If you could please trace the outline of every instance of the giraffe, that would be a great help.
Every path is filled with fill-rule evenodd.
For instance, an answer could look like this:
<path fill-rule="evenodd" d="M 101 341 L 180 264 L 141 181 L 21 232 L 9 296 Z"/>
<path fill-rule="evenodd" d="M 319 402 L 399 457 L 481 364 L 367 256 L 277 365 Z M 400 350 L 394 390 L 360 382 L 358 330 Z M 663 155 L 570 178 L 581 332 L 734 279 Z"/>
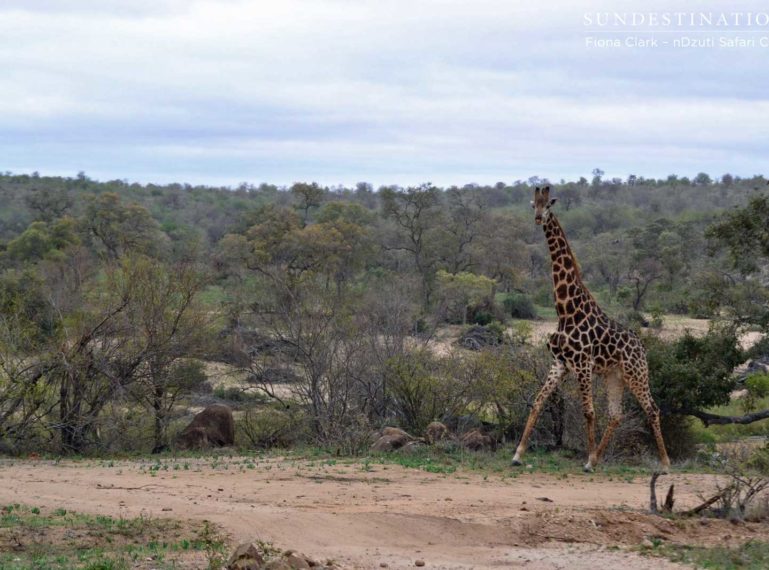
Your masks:
<path fill-rule="evenodd" d="M 584 467 L 585 471 L 592 471 L 604 452 L 614 431 L 621 421 L 623 391 L 626 386 L 637 399 L 647 416 L 655 436 L 663 471 L 668 471 L 670 463 L 660 429 L 659 411 L 652 398 L 648 377 L 648 366 L 645 350 L 637 335 L 609 318 L 600 307 L 582 280 L 580 270 L 561 226 L 551 209 L 556 200 L 550 197 L 550 187 L 536 188 L 532 205 L 535 211 L 535 224 L 543 226 L 551 256 L 555 303 L 558 316 L 558 331 L 550 336 L 549 347 L 553 360 L 548 376 L 535 400 L 513 460 L 513 465 L 520 465 L 527 443 L 544 403 L 569 371 L 573 372 L 578 381 L 586 424 L 588 451 L 588 460 Z M 602 375 L 607 386 L 609 422 L 597 447 L 595 439 L 595 415 L 592 393 L 592 374 Z"/>

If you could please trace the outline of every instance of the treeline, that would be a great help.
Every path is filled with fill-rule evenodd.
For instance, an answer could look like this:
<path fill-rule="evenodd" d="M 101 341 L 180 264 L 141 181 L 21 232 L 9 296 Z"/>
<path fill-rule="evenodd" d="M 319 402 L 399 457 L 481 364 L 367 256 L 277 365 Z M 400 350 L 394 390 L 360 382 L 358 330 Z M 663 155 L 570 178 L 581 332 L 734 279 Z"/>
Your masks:
<path fill-rule="evenodd" d="M 534 180 L 492 186 L 379 188 L 361 182 L 354 188 L 326 188 L 314 183 L 298 183 L 288 188 L 242 185 L 235 189 L 93 181 L 83 174 L 71 179 L 7 174 L 0 177 L 0 440 L 10 449 L 35 448 L 72 452 L 119 447 L 166 448 L 179 402 L 206 384 L 205 362 L 222 361 L 241 370 L 245 393 L 260 393 L 273 406 L 271 418 L 287 429 L 301 429 L 321 443 L 342 442 L 352 450 L 370 427 L 393 421 L 417 431 L 440 416 L 489 416 L 506 436 L 513 438 L 548 357 L 504 333 L 501 324 L 511 317 L 535 318 L 551 306 L 548 253 L 529 207 Z M 555 184 L 556 208 L 595 294 L 616 314 L 631 322 L 668 312 L 708 316 L 729 314 L 741 322 L 756 321 L 766 289 L 754 276 L 763 266 L 731 263 L 745 257 L 731 245 L 723 212 L 759 201 L 766 179 L 723 176 L 716 182 L 701 174 L 692 178 L 604 180 L 598 170 L 591 179 Z M 443 323 L 483 325 L 499 336 L 499 346 L 475 355 L 438 355 L 424 348 L 431 334 Z M 133 426 L 145 430 L 146 441 L 121 439 Z M 555 411 L 551 436 L 558 433 L 564 415 Z M 723 400 L 723 388 L 703 406 Z M 721 369 L 716 381 L 726 386 Z"/>

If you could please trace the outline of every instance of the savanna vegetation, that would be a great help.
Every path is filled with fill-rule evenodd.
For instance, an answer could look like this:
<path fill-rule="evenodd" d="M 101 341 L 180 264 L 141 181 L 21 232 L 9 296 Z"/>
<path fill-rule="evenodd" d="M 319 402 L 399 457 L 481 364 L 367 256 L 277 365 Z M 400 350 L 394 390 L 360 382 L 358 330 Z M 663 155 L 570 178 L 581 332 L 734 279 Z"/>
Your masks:
<path fill-rule="evenodd" d="M 70 178 L 0 174 L 0 443 L 6 453 L 43 452 L 70 454 L 161 451 L 173 443 L 173 435 L 189 408 L 223 400 L 238 408 L 238 438 L 243 447 L 260 448 L 308 443 L 350 454 L 366 448 L 371 430 L 392 424 L 420 434 L 432 420 L 460 418 L 486 426 L 502 442 L 516 439 L 550 361 L 544 347 L 532 342 L 523 320 L 553 316 L 548 251 L 528 205 L 537 178 L 490 186 L 379 188 L 361 182 L 351 189 L 299 182 L 288 188 L 242 184 L 238 189 L 93 181 L 83 174 Z M 769 325 L 769 200 L 764 177 L 711 176 L 608 179 L 596 168 L 591 179 L 554 183 L 555 209 L 577 253 L 586 282 L 611 315 L 646 333 L 654 394 L 663 412 L 674 454 L 691 452 L 694 441 L 713 441 L 720 436 L 701 422 L 767 432 L 769 381 L 758 373 L 739 379 L 731 374 L 737 364 L 769 354 L 766 340 L 744 353 L 737 339 L 746 330 L 766 332 Z M 581 413 L 566 392 L 553 398 L 534 439 L 543 446 L 579 448 L 582 444 Z M 653 333 L 669 314 L 713 319 L 709 334 L 666 340 Z M 483 332 L 481 345 L 437 351 L 431 342 L 447 325 Z M 645 424 L 629 400 L 630 419 L 617 454 L 642 452 L 648 441 Z M 749 393 L 738 410 L 728 409 L 739 381 Z"/>

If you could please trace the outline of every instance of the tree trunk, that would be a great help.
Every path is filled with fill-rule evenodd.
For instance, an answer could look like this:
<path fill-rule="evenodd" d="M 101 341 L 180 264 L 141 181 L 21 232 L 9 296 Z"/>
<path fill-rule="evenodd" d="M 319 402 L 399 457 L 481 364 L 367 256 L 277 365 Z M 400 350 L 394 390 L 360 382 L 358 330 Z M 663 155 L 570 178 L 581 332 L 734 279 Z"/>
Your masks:
<path fill-rule="evenodd" d="M 163 403 L 164 390 L 160 383 L 156 383 L 154 388 L 153 397 L 154 427 L 154 446 L 152 452 L 154 454 L 161 452 L 169 448 L 166 441 L 165 418 L 165 413 Z"/>

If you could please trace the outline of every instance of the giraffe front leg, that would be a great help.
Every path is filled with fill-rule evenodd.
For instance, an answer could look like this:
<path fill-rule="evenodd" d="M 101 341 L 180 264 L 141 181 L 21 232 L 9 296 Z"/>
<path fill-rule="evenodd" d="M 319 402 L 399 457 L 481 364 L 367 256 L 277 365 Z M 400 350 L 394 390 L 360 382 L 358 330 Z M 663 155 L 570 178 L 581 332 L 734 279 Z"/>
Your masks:
<path fill-rule="evenodd" d="M 546 380 L 535 400 L 525 426 L 524 430 L 512 461 L 512 465 L 517 466 L 522 465 L 521 458 L 525 452 L 528 440 L 535 425 L 542 408 L 544 404 L 552 393 L 556 388 L 566 373 L 566 368 L 563 362 L 555 360 L 550 370 Z"/>

